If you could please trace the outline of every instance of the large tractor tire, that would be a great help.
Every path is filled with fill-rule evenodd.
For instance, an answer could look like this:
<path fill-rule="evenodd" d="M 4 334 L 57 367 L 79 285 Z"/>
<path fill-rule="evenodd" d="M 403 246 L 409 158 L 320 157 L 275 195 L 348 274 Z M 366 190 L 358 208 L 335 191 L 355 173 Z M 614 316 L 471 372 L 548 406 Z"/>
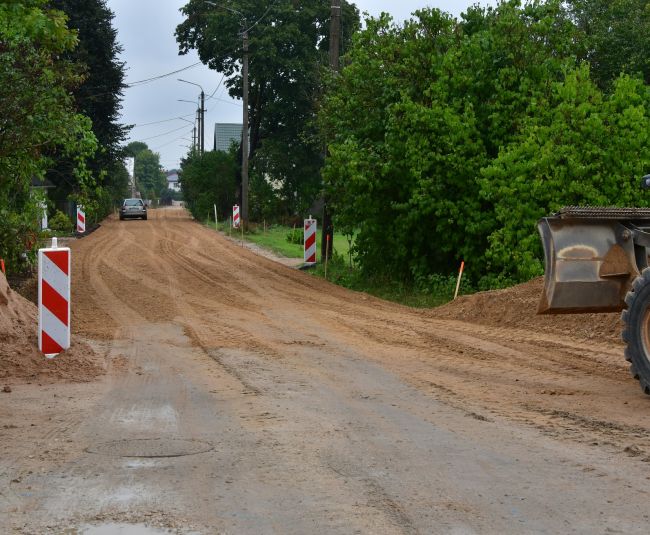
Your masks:
<path fill-rule="evenodd" d="M 633 377 L 638 380 L 644 393 L 650 395 L 650 268 L 646 268 L 639 277 L 634 280 L 632 288 L 624 298 L 628 308 L 622 312 L 621 318 L 624 324 L 622 335 L 623 340 L 627 345 L 625 352 L 625 359 L 631 363 L 630 370 Z"/>

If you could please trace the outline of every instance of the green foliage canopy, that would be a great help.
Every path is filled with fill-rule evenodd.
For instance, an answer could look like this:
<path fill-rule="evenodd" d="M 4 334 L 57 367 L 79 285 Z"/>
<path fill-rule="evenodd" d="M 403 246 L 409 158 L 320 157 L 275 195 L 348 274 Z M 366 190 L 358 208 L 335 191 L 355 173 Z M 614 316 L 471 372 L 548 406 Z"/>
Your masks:
<path fill-rule="evenodd" d="M 48 171 L 47 177 L 57 187 L 52 193 L 58 201 L 66 200 L 71 194 L 86 206 L 89 220 L 94 221 L 101 219 L 109 213 L 113 204 L 121 199 L 126 192 L 128 182 L 123 171 L 123 154 L 121 145 L 126 136 L 127 128 L 118 122 L 124 85 L 124 63 L 118 58 L 121 48 L 117 42 L 117 32 L 112 23 L 114 15 L 103 0 L 53 0 L 49 4 L 67 14 L 67 27 L 76 32 L 77 46 L 64 52 L 63 57 L 76 67 L 82 78 L 82 82 L 72 89 L 76 109 L 91 120 L 93 132 L 98 142 L 99 148 L 87 162 L 87 166 L 93 178 L 92 184 L 83 184 L 73 178 L 74 161 L 68 156 L 56 152 L 52 154 L 53 164 Z"/>
<path fill-rule="evenodd" d="M 135 141 L 128 144 L 124 151 L 135 158 L 135 177 L 137 186 L 140 191 L 143 198 L 150 199 L 159 199 L 167 189 L 168 185 L 165 175 L 160 164 L 160 154 L 152 152 L 144 142 Z"/>
<path fill-rule="evenodd" d="M 257 194 L 268 200 L 268 194 L 272 193 L 280 202 L 268 202 L 264 212 L 271 204 L 286 214 L 303 213 L 322 190 L 320 171 L 323 151 L 314 122 L 316 103 L 322 88 L 322 73 L 328 61 L 330 5 L 319 0 L 296 1 L 292 0 L 238 0 L 209 4 L 201 0 L 190 0 L 181 10 L 186 19 L 177 27 L 176 34 L 181 54 L 196 48 L 202 61 L 211 68 L 224 73 L 231 97 L 242 97 L 242 79 L 241 72 L 243 52 L 242 30 L 249 29 L 249 97 L 251 177 L 251 190 L 257 187 Z M 354 5 L 343 0 L 341 52 L 348 50 L 352 34 L 359 28 L 358 11 Z M 267 179 L 276 184 L 272 191 L 267 186 Z"/>
<path fill-rule="evenodd" d="M 234 152 L 228 153 L 221 151 L 211 151 L 201 155 L 193 154 L 183 161 L 180 176 L 180 181 L 183 195 L 188 207 L 195 218 L 201 221 L 208 217 L 212 217 L 214 207 L 216 203 L 219 217 L 223 218 L 225 214 L 230 214 L 235 201 L 235 175 L 237 166 Z"/>
<path fill-rule="evenodd" d="M 332 78 L 318 118 L 330 152 L 323 172 L 340 229 L 350 232 L 357 228 L 356 256 L 366 274 L 420 282 L 435 273 L 450 274 L 465 258 L 470 276 L 485 286 L 527 279 L 542 272 L 541 251 L 535 225 L 538 218 L 566 204 L 640 204 L 636 178 L 648 167 L 647 135 L 649 124 L 647 89 L 640 79 L 616 76 L 607 92 L 583 61 L 586 40 L 574 14 L 561 1 L 504 2 L 493 8 L 471 7 L 459 21 L 436 9 L 423 10 L 399 27 L 387 16 L 368 20 L 366 29 L 357 34 L 340 75 Z"/>
<path fill-rule="evenodd" d="M 92 180 L 84 162 L 95 152 L 97 144 L 89 119 L 76 111 L 70 91 L 81 83 L 82 79 L 78 69 L 61 55 L 73 50 L 77 43 L 76 34 L 67 28 L 65 15 L 60 11 L 50 8 L 45 0 L 18 0 L 0 3 L 0 100 L 3 104 L 3 113 L 0 122 L 0 251 L 12 270 L 21 264 L 21 255 L 29 234 L 36 232 L 38 225 L 37 199 L 30 191 L 31 177 L 42 177 L 52 162 L 51 153 L 66 155 L 72 162 L 71 174 L 80 184 L 88 184 Z"/>

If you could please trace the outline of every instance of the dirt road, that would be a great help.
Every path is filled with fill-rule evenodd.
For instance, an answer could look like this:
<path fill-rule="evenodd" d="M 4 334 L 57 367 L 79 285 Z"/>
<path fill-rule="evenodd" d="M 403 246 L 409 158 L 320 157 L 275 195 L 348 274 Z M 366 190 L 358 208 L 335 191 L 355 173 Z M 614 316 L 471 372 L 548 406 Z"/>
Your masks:
<path fill-rule="evenodd" d="M 603 339 L 593 342 L 552 332 L 489 326 L 440 317 L 437 312 L 412 310 L 343 289 L 260 257 L 194 222 L 181 210 L 153 210 L 148 221 L 108 221 L 97 232 L 73 245 L 73 328 L 107 356 L 108 374 L 89 384 L 18 385 L 0 399 L 0 514 L 4 531 L 22 533 L 116 533 L 118 522 L 199 533 L 646 533 L 650 492 L 650 403 L 627 373 L 620 345 Z M 131 533 L 159 532 L 132 528 Z"/>

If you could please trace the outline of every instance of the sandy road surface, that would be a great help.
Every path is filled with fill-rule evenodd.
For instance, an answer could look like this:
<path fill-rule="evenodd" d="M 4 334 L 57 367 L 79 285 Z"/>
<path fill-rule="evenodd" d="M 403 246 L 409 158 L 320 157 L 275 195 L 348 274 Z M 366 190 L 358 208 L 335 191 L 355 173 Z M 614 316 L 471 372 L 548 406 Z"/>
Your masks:
<path fill-rule="evenodd" d="M 141 523 L 201 533 L 647 533 L 650 492 L 650 402 L 627 375 L 619 344 L 592 343 L 548 332 L 492 327 L 439 318 L 431 311 L 416 311 L 341 289 L 256 255 L 197 225 L 180 210 L 153 211 L 149 221 L 108 221 L 99 231 L 73 245 L 74 328 L 105 352 L 110 373 L 91 385 L 20 385 L 0 403 L 0 514 L 4 531 L 31 533 L 77 533 L 72 528 L 116 522 Z"/>

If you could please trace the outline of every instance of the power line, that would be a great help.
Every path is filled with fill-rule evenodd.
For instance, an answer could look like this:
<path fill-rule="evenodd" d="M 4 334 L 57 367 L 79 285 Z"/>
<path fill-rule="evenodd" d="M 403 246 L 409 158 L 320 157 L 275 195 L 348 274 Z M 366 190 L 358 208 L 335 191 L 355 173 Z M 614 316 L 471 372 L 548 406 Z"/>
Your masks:
<path fill-rule="evenodd" d="M 151 149 L 152 151 L 156 151 L 169 145 L 179 140 L 184 136 L 189 133 L 192 132 L 193 128 L 191 129 L 186 131 L 178 137 L 164 144 L 157 147 Z"/>
<path fill-rule="evenodd" d="M 125 84 L 125 87 L 133 87 L 138 85 L 142 85 L 182 72 L 195 67 L 202 64 L 202 62 L 198 62 L 180 69 L 167 73 L 149 78 L 137 81 L 132 82 Z"/>
<path fill-rule="evenodd" d="M 206 97 L 205 101 L 212 99 L 216 100 L 235 106 L 240 107 L 242 103 L 233 102 L 233 101 L 214 96 L 220 88 L 222 85 L 223 81 L 225 77 L 225 73 L 224 73 L 217 87 L 210 96 Z"/>
<path fill-rule="evenodd" d="M 217 92 L 221 86 L 222 83 L 225 77 L 225 72 L 216 88 L 211 95 L 207 98 L 208 100 L 214 97 L 214 96 Z"/>
<path fill-rule="evenodd" d="M 140 141 L 145 141 L 158 138 L 178 131 L 182 129 L 186 128 L 186 126 L 181 126 L 181 127 L 171 130 L 162 134 L 157 135 L 137 140 Z"/>
<path fill-rule="evenodd" d="M 159 75 L 145 79 L 132 82 L 125 84 L 125 88 L 135 87 L 156 81 L 163 78 L 168 77 L 204 64 L 199 61 L 183 68 L 170 72 Z M 226 49 L 216 55 L 221 55 L 234 52 L 234 50 L 230 49 Z"/>
<path fill-rule="evenodd" d="M 275 2 L 271 2 L 262 16 L 251 26 L 243 32 L 241 33 L 246 33 L 255 27 L 258 23 L 262 21 L 267 14 L 268 14 L 272 7 L 274 7 Z"/>
<path fill-rule="evenodd" d="M 138 124 L 132 126 L 133 129 L 146 126 L 154 125 L 177 120 L 181 118 L 189 117 L 195 115 L 195 112 L 185 115 L 158 121 L 148 123 Z"/>
<path fill-rule="evenodd" d="M 241 103 L 237 102 L 235 102 L 221 98 L 217 97 L 213 97 L 213 99 L 229 104 L 234 106 L 241 107 L 242 105 Z"/>

